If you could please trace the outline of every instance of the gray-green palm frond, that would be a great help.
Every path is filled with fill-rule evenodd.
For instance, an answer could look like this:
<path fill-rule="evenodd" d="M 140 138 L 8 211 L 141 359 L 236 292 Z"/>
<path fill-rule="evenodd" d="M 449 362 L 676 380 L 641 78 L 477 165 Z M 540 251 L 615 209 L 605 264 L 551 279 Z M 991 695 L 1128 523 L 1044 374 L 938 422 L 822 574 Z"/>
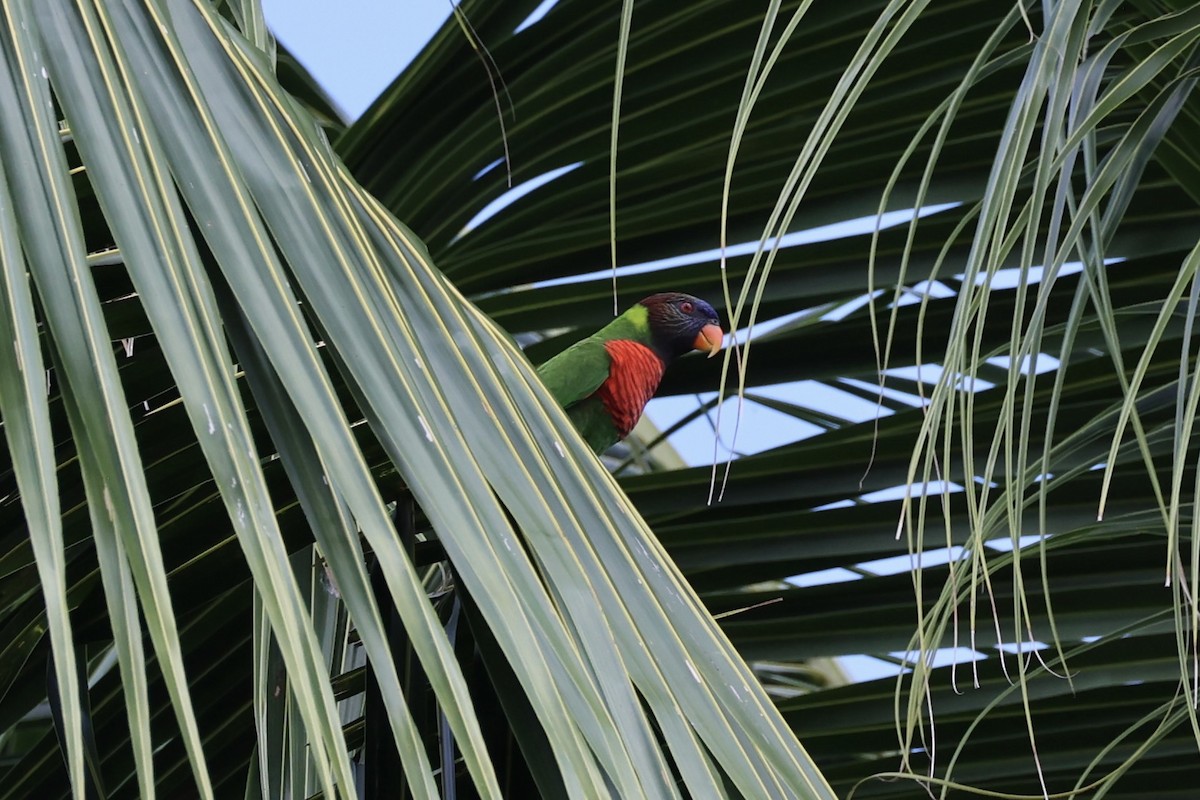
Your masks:
<path fill-rule="evenodd" d="M 1 394 L 14 465 L 6 506 L 2 730 L 20 733 L 16 721 L 45 696 L 46 639 L 72 637 L 97 678 L 86 713 L 63 691 L 67 719 L 93 719 L 109 790 L 131 796 L 139 778 L 167 796 L 208 780 L 216 797 L 253 785 L 309 791 L 346 777 L 345 751 L 360 746 L 361 649 L 380 654 L 383 626 L 364 572 L 362 544 L 393 566 L 391 593 L 440 700 L 475 785 L 558 797 L 604 786 L 672 794 L 671 758 L 688 790 L 725 784 L 744 797 L 800 776 L 804 761 L 785 730 L 752 727 L 734 674 L 748 681 L 614 487 L 577 448 L 506 340 L 463 296 L 511 333 L 539 333 L 527 353 L 536 364 L 609 315 L 609 144 L 621 5 L 560 0 L 540 22 L 516 31 L 539 1 L 471 2 L 369 111 L 341 135 L 325 100 L 279 69 L 330 133 L 342 170 L 312 123 L 273 88 L 251 3 L 222 4 L 264 54 L 185 2 L 130 3 L 8 5 L 4 50 L 11 68 L 2 165 L 17 214 L 1 217 L 12 341 L 21 342 L 22 381 Z M 1196 782 L 1194 468 L 1196 243 L 1200 236 L 1200 114 L 1193 91 L 1198 14 L 1188 3 L 763 3 L 634 3 L 623 89 L 616 186 L 618 260 L 627 267 L 684 255 L 688 263 L 620 274 L 623 300 L 666 287 L 721 299 L 720 236 L 734 246 L 790 231 L 867 218 L 771 252 L 740 248 L 726 263 L 733 296 L 763 287 L 755 324 L 784 319 L 749 348 L 745 413 L 787 434 L 753 444 L 746 431 L 721 501 L 709 507 L 709 466 L 630 474 L 619 485 L 711 612 L 742 657 L 761 663 L 785 719 L 839 795 L 914 797 L 912 774 L 1014 794 L 1103 789 L 1109 797 L 1189 797 Z M 412 493 L 487 622 L 470 658 L 449 656 L 450 577 L 420 541 L 410 571 L 389 519 Z M 378 675 L 413 790 L 432 795 L 441 724 L 414 704 L 406 676 Z M 4 785 L 29 796 L 61 792 L 66 780 L 49 732 L 10 771 Z M 843 685 L 803 671 L 803 661 L 866 655 L 895 676 Z M 715 408 L 713 365 L 685 358 L 661 392 Z M 463 685 L 528 699 L 498 736 L 461 694 Z M 556 768 L 527 776 L 496 755 L 535 741 L 556 744 Z M 509 188 L 549 174 L 553 180 L 480 222 L 477 217 Z M 873 232 L 878 211 L 928 210 L 914 227 L 903 224 Z M 745 118 L 723 218 L 724 173 L 737 120 Z M 685 635 L 673 648 L 639 650 L 638 639 L 663 643 L 667 615 Z M 516 678 L 481 678 L 472 668 L 510 662 Z M 688 662 L 721 697 L 696 698 Z M 43 311 L 19 293 L 27 263 Z M 679 725 L 663 687 L 678 692 L 690 726 Z M 54 96 L 35 67 L 12 59 L 37 49 Z M 722 411 L 722 444 L 730 444 L 736 407 Z M 49 403 L 44 393 L 39 357 L 54 369 Z M 600 666 L 626 664 L 637 690 Z M 909 780 L 859 782 L 906 767 Z M 35 437 L 12 441 L 13 413 Z M 692 435 L 714 416 L 703 412 L 682 429 Z"/>
<path fill-rule="evenodd" d="M 933 212 L 915 224 L 874 231 L 873 220 L 812 235 L 809 242 L 775 251 L 756 319 L 789 319 L 752 346 L 746 401 L 764 421 L 799 436 L 736 462 L 721 504 L 704 507 L 711 475 L 706 467 L 627 478 L 622 484 L 712 610 L 725 611 L 780 599 L 721 621 L 745 657 L 768 661 L 869 654 L 916 669 L 916 677 L 818 690 L 783 703 L 789 720 L 839 790 L 900 767 L 990 789 L 1034 794 L 1102 786 L 1114 797 L 1190 791 L 1196 747 L 1184 691 L 1194 673 L 1192 506 L 1191 335 L 1198 214 L 1195 77 L 1196 10 L 1188 4 L 763 4 L 636 4 L 623 91 L 616 221 L 620 262 L 629 266 L 690 254 L 685 263 L 623 274 L 618 285 L 630 298 L 665 285 L 720 297 L 716 249 L 724 223 L 732 245 L 760 238 L 792 170 L 802 191 L 785 230 L 795 231 L 917 206 Z M 352 169 L 426 237 L 441 266 L 496 319 L 514 331 L 554 327 L 556 334 L 529 350 L 536 361 L 608 314 L 608 108 L 618 11 L 564 0 L 527 31 L 512 31 L 536 3 L 463 6 L 502 72 L 515 112 L 505 123 L 514 185 L 559 170 L 553 181 L 472 228 L 471 219 L 508 188 L 503 167 L 482 171 L 503 153 L 488 90 L 447 34 L 427 50 L 427 71 L 408 74 L 338 143 Z M 778 11 L 759 64 L 768 64 L 737 151 L 725 221 L 718 201 L 736 112 L 765 13 Z M 406 140 L 402 122 L 438 113 L 455 114 L 461 135 Z M 684 363 L 666 380 L 666 394 L 711 391 L 700 365 Z M 742 250 L 726 264 L 734 291 L 767 260 Z M 848 107 L 836 133 L 813 132 L 823 110 Z M 859 786 L 861 796 L 919 791 L 903 781 Z M 895 559 L 922 550 L 929 566 L 911 575 Z M 771 62 L 776 43 L 798 9 L 804 14 Z M 735 408 L 726 407 L 721 434 L 728 444 Z M 865 86 L 849 69 L 876 68 Z M 459 91 L 437 91 L 449 70 Z"/>
<path fill-rule="evenodd" d="M 72 791 L 227 796 L 230 792 L 355 795 L 351 743 L 333 686 L 347 686 L 349 635 L 367 657 L 410 793 L 438 797 L 438 773 L 459 772 L 482 797 L 503 794 L 463 669 L 450 632 L 428 597 L 431 576 L 418 571 L 393 527 L 393 512 L 414 499 L 478 612 L 477 620 L 541 729 L 564 790 L 574 795 L 669 796 L 723 794 L 726 781 L 749 795 L 832 796 L 791 732 L 621 493 L 569 427 L 510 340 L 435 271 L 423 244 L 349 177 L 314 120 L 278 88 L 253 2 L 229 11 L 248 39 L 204 2 L 6 4 L 0 101 L 7 113 L 0 156 L 5 172 L 7 322 L 17 346 L 6 364 L 19 389 L 3 397 L 17 493 L 8 495 L 9 624 L 35 627 L 12 645 L 6 711 L 14 721 L 37 704 L 42 625 L 54 632 L 57 687 L 51 704 L 60 715 Z M 51 731 L 6 771 L 5 793 L 48 797 L 63 790 Z M 406 694 L 376 598 L 397 612 L 427 683 Z M 427 694 L 437 700 L 441 723 L 430 731 L 416 723 Z M 447 759 L 425 745 L 444 730 L 455 742 Z M 381 569 L 383 593 L 372 593 L 363 549 Z M 90 710 L 72 663 L 97 682 Z M 331 615 L 319 592 L 334 591 L 343 609 Z M 315 541 L 317 580 L 301 547 Z M 48 394 L 42 350 L 53 370 Z"/>

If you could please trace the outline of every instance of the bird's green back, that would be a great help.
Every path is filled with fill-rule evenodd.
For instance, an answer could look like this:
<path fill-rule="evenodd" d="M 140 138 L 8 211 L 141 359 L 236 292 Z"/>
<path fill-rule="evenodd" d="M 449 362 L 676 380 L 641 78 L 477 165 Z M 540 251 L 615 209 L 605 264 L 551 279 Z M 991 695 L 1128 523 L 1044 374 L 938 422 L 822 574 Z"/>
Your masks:
<path fill-rule="evenodd" d="M 605 346 L 607 342 L 624 339 L 647 343 L 649 335 L 648 312 L 644 305 L 636 304 L 596 333 L 576 343 L 540 365 L 537 370 L 539 376 L 558 404 L 566 411 L 583 437 L 596 453 L 602 452 L 618 440 L 612 419 L 599 400 L 592 396 L 609 376 L 611 360 Z"/>
<path fill-rule="evenodd" d="M 538 375 L 562 408 L 567 409 L 594 393 L 609 375 L 610 359 L 605 347 L 606 342 L 625 339 L 646 343 L 649 335 L 648 312 L 644 306 L 637 304 L 592 335 L 581 340 L 537 367 Z"/>
<path fill-rule="evenodd" d="M 593 336 L 581 340 L 542 364 L 537 369 L 538 374 L 554 398 L 562 408 L 567 409 L 595 392 L 609 375 L 610 359 L 604 347 L 604 341 Z"/>

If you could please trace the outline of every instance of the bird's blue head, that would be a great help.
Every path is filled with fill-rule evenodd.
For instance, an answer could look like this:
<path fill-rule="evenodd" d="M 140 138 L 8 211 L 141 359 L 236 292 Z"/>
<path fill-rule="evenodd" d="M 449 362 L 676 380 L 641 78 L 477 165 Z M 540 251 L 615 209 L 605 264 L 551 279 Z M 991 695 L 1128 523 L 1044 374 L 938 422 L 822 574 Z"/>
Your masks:
<path fill-rule="evenodd" d="M 707 353 L 711 357 L 720 350 L 724 335 L 717 312 L 708 302 L 688 294 L 673 292 L 654 294 L 639 302 L 647 308 L 651 347 L 665 363 L 694 349 Z"/>

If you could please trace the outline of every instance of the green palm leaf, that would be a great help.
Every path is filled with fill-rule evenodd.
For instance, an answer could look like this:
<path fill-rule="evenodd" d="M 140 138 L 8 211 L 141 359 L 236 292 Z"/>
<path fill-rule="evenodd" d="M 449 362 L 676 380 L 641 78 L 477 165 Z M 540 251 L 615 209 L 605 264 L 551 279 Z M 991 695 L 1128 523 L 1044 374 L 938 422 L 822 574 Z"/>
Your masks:
<path fill-rule="evenodd" d="M 15 7 L 15 49 L 45 54 L 48 75 L 12 101 L 33 123 L 14 127 L 10 152 L 27 185 L 55 195 L 18 217 L 36 287 L 49 313 L 52 352 L 63 360 L 62 404 L 69 410 L 91 509 L 108 509 L 123 550 L 98 551 L 111 617 L 131 614 L 133 591 L 147 619 L 198 791 L 212 797 L 230 776 L 207 765 L 213 734 L 231 723 L 198 718 L 173 607 L 164 592 L 169 571 L 157 545 L 183 548 L 181 573 L 201 569 L 214 545 L 226 563 L 236 542 L 287 676 L 285 696 L 258 709 L 264 725 L 274 702 L 291 708 L 288 738 L 309 743 L 286 776 L 294 793 L 353 794 L 349 750 L 330 684 L 329 640 L 319 641 L 310 602 L 299 593 L 277 504 L 282 466 L 377 678 L 411 791 L 433 797 L 439 789 L 391 659 L 363 565 L 359 534 L 372 551 L 472 781 L 485 797 L 501 794 L 460 665 L 420 577 L 396 540 L 387 508 L 397 481 L 380 493 L 381 462 L 391 465 L 416 500 L 503 651 L 549 742 L 567 791 L 572 795 L 679 796 L 670 762 L 693 794 L 723 793 L 725 775 L 746 794 L 817 797 L 828 790 L 777 712 L 621 494 L 586 450 L 508 339 L 435 273 L 423 246 L 347 176 L 314 124 L 276 85 L 262 54 L 205 6 L 171 2 Z M 107 231 L 118 248 L 109 262 L 126 270 L 133 291 L 114 304 L 140 306 L 141 325 L 162 356 L 131 365 L 123 382 L 103 321 L 103 301 L 84 256 Z M 70 158 L 48 113 L 51 86 L 67 121 L 81 170 L 101 213 L 82 225 L 69 181 Z M 135 751 L 144 793 L 179 785 L 178 770 L 151 767 L 143 738 Z M 183 427 L 149 441 L 135 422 L 141 397 L 156 400 L 155 412 Z M 22 791 L 49 792 L 55 778 L 34 773 L 34 750 L 11 771 Z M 273 763 L 285 739 L 265 737 L 258 772 L 265 792 L 280 784 Z M 207 545 L 187 539 L 216 516 L 229 520 L 219 540 Z M 225 579 L 195 598 L 204 608 L 226 601 L 236 584 Z M 132 645 L 117 649 L 122 673 L 136 678 L 145 666 Z M 147 698 L 130 700 L 130 729 L 152 728 Z M 172 378 L 152 392 L 143 383 L 165 362 Z M 172 382 L 180 402 L 161 400 Z M 245 7 L 234 18 L 255 29 Z M 78 719 L 78 698 L 63 704 Z M 66 263 L 74 273 L 43 272 Z M 55 208 L 59 222 L 36 216 Z"/>
<path fill-rule="evenodd" d="M 9 797 L 82 793 L 87 748 L 68 734 L 69 772 L 38 713 L 51 643 L 57 675 L 87 654 L 90 709 L 60 680 L 64 728 L 93 724 L 110 794 L 294 796 L 345 791 L 363 737 L 363 662 L 368 661 L 409 792 L 430 797 L 471 781 L 482 796 L 831 796 L 912 796 L 915 778 L 955 797 L 963 785 L 1022 795 L 1085 789 L 1114 797 L 1187 797 L 1195 784 L 1195 607 L 1200 571 L 1193 542 L 1197 206 L 1196 10 L 1187 3 L 924 4 L 558 3 L 536 24 L 518 28 L 539 2 L 471 0 L 358 122 L 344 127 L 327 97 L 266 34 L 256 3 L 124 2 L 8 4 L 5 19 L 2 246 L 9 353 L 0 394 L 12 467 L 3 508 L 0 687 Z M 734 405 L 722 405 L 720 443 L 745 451 L 711 507 L 709 454 L 681 469 L 638 455 L 614 484 L 577 441 L 505 334 L 535 334 L 526 354 L 536 364 L 609 318 L 612 227 L 619 266 L 686 258 L 618 274 L 622 302 L 667 287 L 756 306 L 752 360 L 743 354 L 746 420 L 733 443 Z M 668 375 L 651 415 L 682 452 L 710 451 L 718 388 L 712 364 L 686 358 Z M 895 676 L 852 683 L 821 659 L 853 656 Z M 418 538 L 397 538 L 391 518 L 413 499 Z M 558 176 L 498 210 L 511 183 Z M 770 237 L 859 219 L 771 250 Z M 372 592 L 365 563 L 379 562 L 387 586 Z M 388 632 L 392 612 L 405 624 L 402 648 Z M 901 769 L 908 780 L 859 782 Z"/>

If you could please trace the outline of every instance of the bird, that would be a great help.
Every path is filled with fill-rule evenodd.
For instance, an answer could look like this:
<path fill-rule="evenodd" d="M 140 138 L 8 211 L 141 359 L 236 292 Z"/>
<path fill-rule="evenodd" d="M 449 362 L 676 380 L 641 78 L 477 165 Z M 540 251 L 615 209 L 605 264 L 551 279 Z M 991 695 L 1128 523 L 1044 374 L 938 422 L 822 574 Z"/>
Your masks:
<path fill-rule="evenodd" d="M 714 357 L 721 348 L 724 334 L 717 312 L 708 302 L 683 292 L 663 292 L 645 297 L 591 336 L 582 339 L 537 367 L 537 374 L 593 451 L 599 455 L 630 433 L 642 415 L 646 403 L 653 397 L 667 367 L 677 358 L 695 349 Z"/>

